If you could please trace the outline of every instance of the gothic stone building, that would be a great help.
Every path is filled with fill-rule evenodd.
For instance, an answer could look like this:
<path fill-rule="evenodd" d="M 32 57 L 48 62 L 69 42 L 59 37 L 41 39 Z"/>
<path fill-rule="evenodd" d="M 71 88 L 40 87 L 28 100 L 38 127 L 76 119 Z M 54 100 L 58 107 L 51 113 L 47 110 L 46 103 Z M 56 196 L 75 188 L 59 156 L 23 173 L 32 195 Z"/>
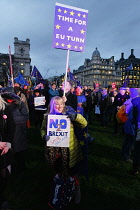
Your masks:
<path fill-rule="evenodd" d="M 30 40 L 28 39 L 26 39 L 26 41 L 17 40 L 19 39 L 16 36 L 14 39 L 14 54 L 11 55 L 12 58 L 13 70 L 14 77 L 16 77 L 18 73 L 19 72 L 23 74 L 24 78 L 28 79 L 30 77 L 31 67 L 30 49 Z M 0 84 L 3 85 L 7 84 L 7 79 L 8 81 L 7 75 L 10 75 L 10 69 L 9 54 L 4 54 L 0 53 Z"/>

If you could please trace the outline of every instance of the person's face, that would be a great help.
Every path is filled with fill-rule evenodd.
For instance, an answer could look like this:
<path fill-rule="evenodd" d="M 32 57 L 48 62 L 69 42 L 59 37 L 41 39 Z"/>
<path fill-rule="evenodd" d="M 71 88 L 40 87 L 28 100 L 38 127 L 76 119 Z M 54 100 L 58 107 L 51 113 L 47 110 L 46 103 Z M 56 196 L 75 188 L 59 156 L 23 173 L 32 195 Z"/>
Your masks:
<path fill-rule="evenodd" d="M 20 91 L 17 93 L 18 97 L 21 93 L 21 91 Z"/>
<path fill-rule="evenodd" d="M 73 93 L 75 89 L 73 88 L 75 87 L 71 88 L 71 92 Z"/>
<path fill-rule="evenodd" d="M 35 95 L 37 98 L 39 96 L 39 92 L 36 92 Z"/>
<path fill-rule="evenodd" d="M 56 102 L 55 100 L 54 106 L 55 107 L 53 107 L 55 112 L 58 113 L 62 113 L 64 108 L 64 104 L 63 101 L 59 100 L 61 101 L 58 100 Z"/>
<path fill-rule="evenodd" d="M 77 87 L 76 90 L 76 95 L 80 95 L 82 93 L 82 89 L 79 87 Z"/>
<path fill-rule="evenodd" d="M 125 94 L 125 90 L 120 90 L 121 95 L 124 95 Z"/>
<path fill-rule="evenodd" d="M 107 94 L 107 90 L 105 88 L 102 92 L 103 95 L 106 95 Z"/>
<path fill-rule="evenodd" d="M 113 93 L 114 98 L 117 94 L 117 92 L 115 90 Z"/>
<path fill-rule="evenodd" d="M 52 85 L 52 89 L 56 89 L 56 85 L 54 85 L 56 84 Z"/>
<path fill-rule="evenodd" d="M 86 86 L 84 86 L 84 90 L 87 90 L 89 88 Z"/>

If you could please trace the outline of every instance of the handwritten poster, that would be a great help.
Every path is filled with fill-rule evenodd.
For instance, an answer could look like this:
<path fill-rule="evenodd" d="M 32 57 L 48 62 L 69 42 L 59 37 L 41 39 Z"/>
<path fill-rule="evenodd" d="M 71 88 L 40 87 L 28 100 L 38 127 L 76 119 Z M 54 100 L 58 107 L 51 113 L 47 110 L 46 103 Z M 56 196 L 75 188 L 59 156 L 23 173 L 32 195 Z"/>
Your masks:
<path fill-rule="evenodd" d="M 70 119 L 66 116 L 68 115 L 48 115 L 47 131 L 47 135 L 51 137 L 50 138 L 48 142 L 47 140 L 47 146 L 58 147 L 69 147 L 70 133 Z"/>
<path fill-rule="evenodd" d="M 35 97 L 34 100 L 34 106 L 37 107 L 35 106 L 45 105 L 45 96 L 41 96 L 43 97 Z"/>

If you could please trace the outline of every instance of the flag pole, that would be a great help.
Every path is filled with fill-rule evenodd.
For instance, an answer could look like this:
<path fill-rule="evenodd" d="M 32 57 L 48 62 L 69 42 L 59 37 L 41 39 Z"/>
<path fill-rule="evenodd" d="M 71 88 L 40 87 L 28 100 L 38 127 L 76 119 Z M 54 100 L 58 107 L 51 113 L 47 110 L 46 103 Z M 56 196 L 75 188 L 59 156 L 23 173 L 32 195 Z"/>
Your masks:
<path fill-rule="evenodd" d="M 66 65 L 66 69 L 65 76 L 64 87 L 64 91 L 63 95 L 65 98 L 65 92 L 67 79 L 67 74 L 69 62 L 69 56 L 70 50 L 67 50 L 67 54 Z"/>
<path fill-rule="evenodd" d="M 11 78 L 12 86 L 14 86 L 14 82 L 13 73 L 12 61 L 11 52 L 10 45 L 8 46 L 9 50 L 9 54 L 10 64 L 10 74 Z"/>

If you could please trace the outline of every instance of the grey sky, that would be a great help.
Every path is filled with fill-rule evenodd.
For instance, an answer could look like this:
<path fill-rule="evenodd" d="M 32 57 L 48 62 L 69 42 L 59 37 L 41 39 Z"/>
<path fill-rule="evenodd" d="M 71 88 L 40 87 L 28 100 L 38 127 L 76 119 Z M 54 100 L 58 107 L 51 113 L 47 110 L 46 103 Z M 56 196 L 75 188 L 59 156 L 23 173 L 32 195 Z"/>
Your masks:
<path fill-rule="evenodd" d="M 14 37 L 18 37 L 19 40 L 26 40 L 26 37 L 30 39 L 31 46 L 30 53 L 32 66 L 36 66 L 44 78 L 45 74 L 48 77 L 65 73 L 67 50 L 56 49 L 52 48 L 55 4 L 56 2 L 80 8 L 85 9 L 89 11 L 87 28 L 86 43 L 86 47 L 84 53 L 70 51 L 70 57 L 69 62 L 71 70 L 76 69 L 84 63 L 85 58 L 91 58 L 92 54 L 96 47 L 97 47 L 102 58 L 108 58 L 115 55 L 115 60 L 119 59 L 123 51 L 126 59 L 130 54 L 131 49 L 134 49 L 134 53 L 136 57 L 140 58 L 140 0 L 89 0 L 48 0 L 0 0 L 0 6 L 1 10 L 0 15 L 1 24 L 0 29 L 0 53 L 8 53 L 8 45 L 11 45 L 11 52 L 14 53 Z"/>

